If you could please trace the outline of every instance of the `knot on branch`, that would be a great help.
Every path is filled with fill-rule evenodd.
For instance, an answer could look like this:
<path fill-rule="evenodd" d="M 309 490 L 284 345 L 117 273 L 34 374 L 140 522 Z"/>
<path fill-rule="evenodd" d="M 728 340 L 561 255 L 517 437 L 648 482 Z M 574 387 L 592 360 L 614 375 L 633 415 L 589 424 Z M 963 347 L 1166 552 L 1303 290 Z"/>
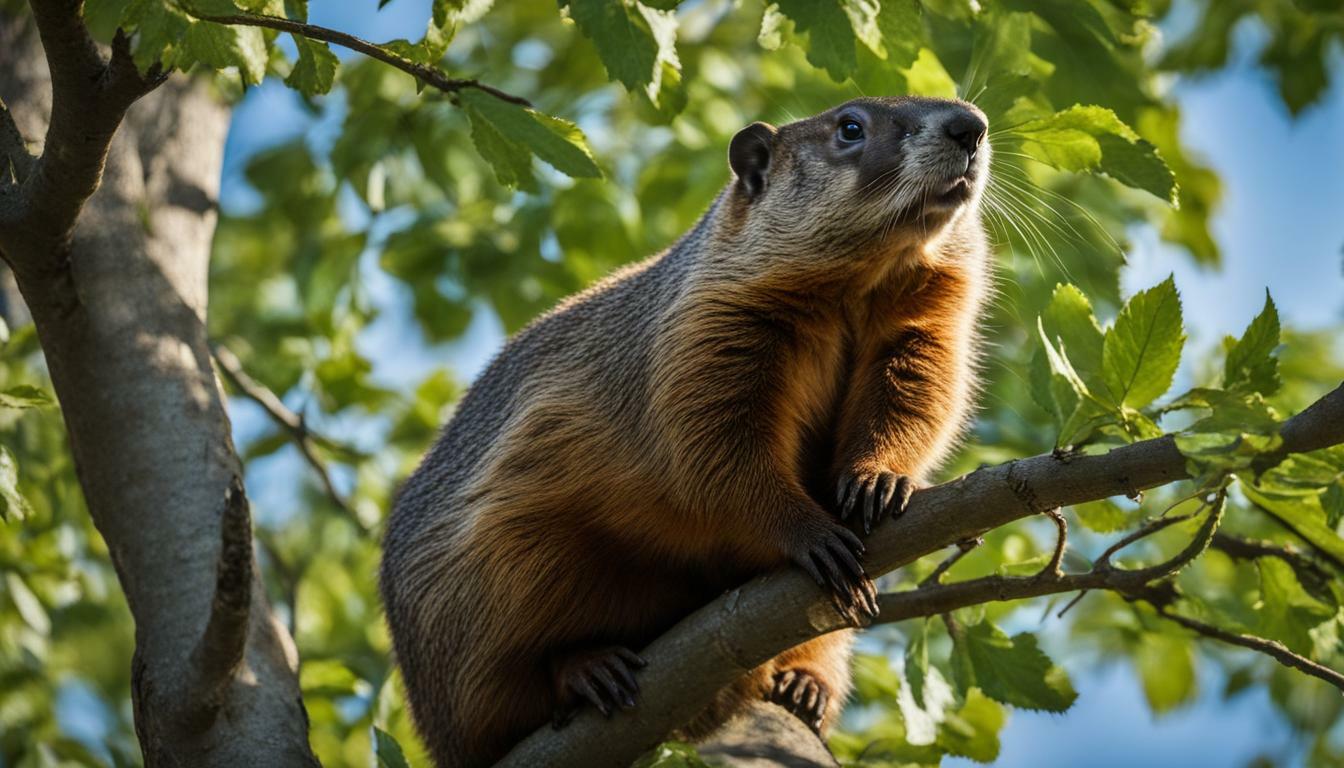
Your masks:
<path fill-rule="evenodd" d="M 227 699 L 228 689 L 244 659 L 250 620 L 253 573 L 252 535 L 248 504 L 241 478 L 234 475 L 226 491 L 220 527 L 221 544 L 216 566 L 216 581 L 209 617 L 204 631 L 191 657 L 191 672 L 186 693 L 188 704 L 183 710 L 183 725 L 190 731 L 200 731 L 208 728 Z"/>

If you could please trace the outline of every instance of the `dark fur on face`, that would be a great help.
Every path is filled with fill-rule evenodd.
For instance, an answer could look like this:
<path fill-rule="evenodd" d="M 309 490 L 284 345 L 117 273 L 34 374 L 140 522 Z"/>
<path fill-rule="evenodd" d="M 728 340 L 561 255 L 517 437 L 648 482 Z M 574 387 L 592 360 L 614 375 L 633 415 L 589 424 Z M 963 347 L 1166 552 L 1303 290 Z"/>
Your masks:
<path fill-rule="evenodd" d="M 988 123 L 980 110 L 965 102 L 917 97 L 857 98 L 819 115 L 777 128 L 758 122 L 737 134 L 730 150 L 730 164 L 737 176 L 733 205 L 745 237 L 789 242 L 789 250 L 799 250 L 799 245 L 814 242 L 829 256 L 844 259 L 847 253 L 911 244 L 910 234 L 930 241 L 966 211 L 976 208 L 985 185 L 990 153 L 985 138 Z"/>

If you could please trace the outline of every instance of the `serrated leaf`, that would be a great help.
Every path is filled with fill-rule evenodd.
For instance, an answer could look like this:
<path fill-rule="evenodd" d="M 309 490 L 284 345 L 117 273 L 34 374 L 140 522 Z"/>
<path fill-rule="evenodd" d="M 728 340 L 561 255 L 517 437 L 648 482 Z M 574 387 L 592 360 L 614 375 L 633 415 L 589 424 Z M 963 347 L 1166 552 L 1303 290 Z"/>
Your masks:
<path fill-rule="evenodd" d="M 635 9 L 620 0 L 568 0 L 569 14 L 582 32 L 593 42 L 610 78 L 622 83 L 628 90 L 635 91 L 651 82 L 658 53 L 658 44 L 646 19 Z"/>
<path fill-rule="evenodd" d="M 1243 334 L 1228 351 L 1224 368 L 1224 388 L 1233 391 L 1255 391 L 1267 396 L 1277 391 L 1281 385 L 1278 368 L 1278 359 L 1273 355 L 1280 342 L 1280 325 L 1277 310 L 1267 290 L 1265 304 L 1261 311 L 1252 321 Z"/>
<path fill-rule="evenodd" d="M 1192 700 L 1196 692 L 1194 647 L 1188 638 L 1170 634 L 1144 633 L 1134 653 L 1134 663 L 1150 707 L 1154 713 L 1164 713 Z"/>
<path fill-rule="evenodd" d="M 957 681 L 966 688 L 979 687 L 991 699 L 1022 708 L 1058 712 L 1066 711 L 1077 697 L 1066 672 L 1055 664 L 1039 649 L 1035 635 L 1021 632 L 1011 638 L 991 623 L 984 621 L 953 635 L 956 656 L 960 657 L 960 675 L 965 678 Z"/>
<path fill-rule="evenodd" d="M 339 62 L 338 58 L 330 50 L 326 43 L 310 40 L 300 35 L 292 35 L 298 51 L 298 58 L 285 83 L 308 96 L 328 93 L 332 87 Z"/>
<path fill-rule="evenodd" d="M 1103 333 L 1095 318 L 1090 302 L 1080 289 L 1071 284 L 1057 284 L 1050 301 L 1041 316 L 1041 324 L 1047 337 L 1059 344 L 1061 351 L 1077 370 L 1079 377 L 1091 387 L 1094 381 L 1099 381 L 1102 358 Z"/>
<path fill-rule="evenodd" d="M 175 67 L 179 45 L 193 22 L 185 13 L 167 6 L 160 0 L 132 0 L 122 19 L 122 25 L 135 33 L 133 57 L 138 68 L 144 72 L 157 62 L 167 68 Z"/>
<path fill-rule="evenodd" d="M 914 63 L 924 42 L 925 35 L 922 17 L 922 7 L 918 0 L 883 0 L 876 20 L 886 55 L 887 65 L 899 69 L 906 69 Z"/>
<path fill-rule="evenodd" d="M 1103 173 L 1129 186 L 1147 191 L 1167 202 L 1175 204 L 1178 191 L 1173 174 L 1152 144 L 1142 139 L 1110 110 L 1096 105 L 1075 105 L 1050 116 L 1030 120 L 1014 129 L 1013 133 L 1024 140 L 1023 149 L 1036 158 L 1062 171 Z"/>
<path fill-rule="evenodd" d="M 373 726 L 374 736 L 374 748 L 379 768 L 410 768 L 400 744 L 392 735 L 377 726 Z"/>
<path fill-rule="evenodd" d="M 189 22 L 181 44 L 184 56 L 218 71 L 236 66 L 245 84 L 258 85 L 265 76 L 268 57 L 267 48 L 262 32 L 259 28 L 228 25 L 196 20 Z"/>
<path fill-rule="evenodd" d="M 572 123 L 519 105 L 510 103 L 474 89 L 468 89 L 458 95 L 460 102 L 467 111 L 478 147 L 495 168 L 503 183 L 506 176 L 518 183 L 529 174 L 522 171 L 526 156 L 533 154 L 571 177 L 600 177 L 601 173 L 591 156 L 582 132 Z M 482 150 L 482 141 L 476 138 L 478 127 L 490 129 L 482 131 L 488 148 Z M 507 153 L 522 154 L 524 159 L 506 157 Z"/>
<path fill-rule="evenodd" d="M 0 407 L 6 407 L 20 409 L 25 409 L 43 407 L 51 404 L 51 399 L 42 391 L 35 387 L 28 385 L 19 385 L 0 392 Z"/>
<path fill-rule="evenodd" d="M 804 47 L 807 59 L 812 65 L 826 71 L 833 80 L 841 82 L 853 74 L 857 66 L 856 35 L 848 15 L 839 0 L 777 0 L 776 4 L 780 11 L 791 20 L 797 33 L 807 35 L 807 41 Z"/>
<path fill-rule="evenodd" d="M 1133 296 L 1126 302 L 1114 324 L 1104 335 L 1102 355 L 1102 377 L 1106 383 L 1113 402 L 1136 409 L 1146 406 L 1169 389 L 1179 363 L 1185 337 L 1183 329 L 1180 300 L 1172 277 L 1156 286 Z"/>

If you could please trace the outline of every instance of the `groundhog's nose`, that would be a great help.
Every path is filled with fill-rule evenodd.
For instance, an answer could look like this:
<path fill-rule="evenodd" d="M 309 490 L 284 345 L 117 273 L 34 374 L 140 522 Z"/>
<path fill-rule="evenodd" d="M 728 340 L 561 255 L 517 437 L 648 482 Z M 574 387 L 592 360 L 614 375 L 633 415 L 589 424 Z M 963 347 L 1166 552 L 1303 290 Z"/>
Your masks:
<path fill-rule="evenodd" d="M 945 134 L 968 153 L 968 160 L 974 157 L 986 134 L 987 124 L 981 117 L 967 110 L 959 110 L 944 123 Z"/>

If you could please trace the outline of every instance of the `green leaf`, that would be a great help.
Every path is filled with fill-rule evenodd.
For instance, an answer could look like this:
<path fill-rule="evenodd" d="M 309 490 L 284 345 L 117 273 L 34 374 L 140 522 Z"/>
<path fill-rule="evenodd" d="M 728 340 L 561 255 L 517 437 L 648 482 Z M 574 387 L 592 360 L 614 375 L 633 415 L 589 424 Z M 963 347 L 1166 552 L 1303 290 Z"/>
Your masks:
<path fill-rule="evenodd" d="M 923 620 L 919 624 L 918 630 L 912 636 L 906 649 L 904 658 L 905 678 L 909 687 L 914 702 L 919 706 L 924 706 L 924 692 L 925 682 L 929 673 L 929 662 L 927 642 L 927 620 Z"/>
<path fill-rule="evenodd" d="M 179 53 L 179 45 L 193 22 L 185 13 L 169 7 L 161 0 L 132 0 L 123 17 L 122 24 L 129 32 L 135 32 L 134 62 L 141 71 L 146 71 L 152 64 L 161 63 L 166 69 L 175 66 Z"/>
<path fill-rule="evenodd" d="M 1335 610 L 1311 596 L 1303 587 L 1290 565 L 1277 558 L 1263 557 L 1256 560 L 1259 567 L 1261 595 L 1260 625 L 1258 629 L 1263 636 L 1280 641 L 1290 649 L 1300 654 L 1313 655 L 1313 641 L 1309 631 L 1334 616 Z"/>
<path fill-rule="evenodd" d="M 1046 335 L 1043 318 L 1038 318 L 1037 331 L 1042 344 L 1041 351 L 1033 359 L 1030 371 L 1033 398 L 1052 416 L 1059 430 L 1056 446 L 1077 445 L 1083 443 L 1102 425 L 1115 420 L 1116 414 L 1101 404 L 1073 367 L 1067 355 L 1057 349 Z"/>
<path fill-rule="evenodd" d="M 256 85 L 264 78 L 268 59 L 267 47 L 261 30 L 254 27 L 234 26 L 205 21 L 191 21 L 187 27 L 182 45 L 184 54 L 209 67 L 218 70 L 236 67 L 240 73 L 245 84 Z"/>
<path fill-rule="evenodd" d="M 833 80 L 840 83 L 853 74 L 857 67 L 856 42 L 855 31 L 841 2 L 837 0 L 777 0 L 776 5 L 783 14 L 793 21 L 796 32 L 807 35 L 807 41 L 804 47 L 807 59 L 812 65 L 826 71 Z"/>
<path fill-rule="evenodd" d="M 21 520 L 28 516 L 32 512 L 27 502 L 17 489 L 17 463 L 12 453 L 7 447 L 0 445 L 0 519 L 8 519 L 11 514 Z"/>
<path fill-rule="evenodd" d="M 1058 712 L 1066 711 L 1077 697 L 1066 672 L 1055 664 L 1039 649 L 1036 637 L 1030 633 L 1021 633 L 1010 638 L 987 620 L 954 634 L 954 655 L 960 658 L 959 684 L 968 689 L 972 686 L 980 687 L 991 699 L 1022 708 Z"/>
<path fill-rule="evenodd" d="M 652 82 L 658 51 L 657 42 L 647 20 L 635 9 L 622 0 L 568 0 L 561 5 L 567 5 L 571 17 L 585 36 L 592 40 L 611 79 L 621 82 L 628 90 L 635 91 Z"/>
<path fill-rule="evenodd" d="M 379 768 L 410 768 L 401 746 L 393 736 L 377 726 L 373 726 L 375 740 L 374 749 Z"/>
<path fill-rule="evenodd" d="M 0 392 L 0 407 L 6 407 L 20 409 L 43 407 L 51 404 L 51 399 L 43 392 L 37 388 L 29 385 L 19 385 Z"/>
<path fill-rule="evenodd" d="M 949 708 L 955 704 L 956 697 L 951 687 L 936 666 L 929 666 L 923 671 L 920 684 L 920 701 L 916 700 L 913 687 L 908 677 L 906 685 L 901 686 L 895 698 L 895 702 L 903 720 L 906 730 L 905 739 L 909 745 L 924 746 L 935 744 L 938 740 L 940 727 L 947 717 Z"/>
<path fill-rule="evenodd" d="M 308 96 L 329 93 L 340 61 L 324 42 L 310 40 L 300 35 L 292 35 L 298 51 L 298 58 L 285 83 Z"/>
<path fill-rule="evenodd" d="M 600 177 L 601 173 L 590 153 L 583 134 L 573 123 L 507 102 L 475 89 L 467 89 L 458 96 L 470 119 L 477 148 L 494 167 L 501 182 L 507 185 L 519 184 L 531 172 L 523 173 L 525 158 L 533 154 L 570 177 Z"/>
<path fill-rule="evenodd" d="M 51 630 L 51 620 L 46 609 L 38 598 L 31 590 L 18 573 L 10 572 L 5 574 L 5 581 L 8 594 L 23 621 L 32 629 L 40 635 L 45 636 L 49 635 Z"/>
<path fill-rule="evenodd" d="M 1082 291 L 1072 284 L 1057 284 L 1048 305 L 1041 316 L 1041 324 L 1047 337 L 1058 343 L 1061 352 L 1077 370 L 1080 377 L 1091 386 L 1094 381 L 1099 381 L 1102 364 L 1103 333 L 1095 318 L 1091 304 Z"/>
<path fill-rule="evenodd" d="M 1172 172 L 1153 145 L 1141 138 L 1109 109 L 1093 105 L 1075 105 L 1050 116 L 1030 120 L 1013 129 L 1012 133 L 1024 140 L 1023 150 L 1056 169 L 1067 171 L 1104 173 L 1129 186 L 1147 191 L 1169 203 L 1176 203 L 1178 189 Z"/>
<path fill-rule="evenodd" d="M 1142 515 L 1142 510 L 1138 508 L 1127 511 L 1109 499 L 1104 499 L 1073 506 L 1076 517 L 1083 526 L 1098 533 L 1112 533 L 1129 528 L 1135 525 Z"/>
<path fill-rule="evenodd" d="M 1264 308 L 1254 319 L 1243 334 L 1228 351 L 1224 369 L 1224 388 L 1231 391 L 1255 391 L 1267 396 L 1277 392 L 1281 385 L 1278 368 L 1278 359 L 1273 355 L 1280 342 L 1280 325 L 1277 310 L 1267 290 Z"/>
<path fill-rule="evenodd" d="M 1194 647 L 1190 640 L 1184 637 L 1168 634 L 1144 633 L 1134 653 L 1134 665 L 1142 683 L 1145 695 L 1153 712 L 1160 715 L 1192 700 L 1196 692 L 1195 661 Z"/>
<path fill-rule="evenodd" d="M 1167 391 L 1178 368 L 1185 335 L 1183 331 L 1180 300 L 1172 277 L 1156 286 L 1134 295 L 1123 307 L 1113 326 L 1105 332 L 1102 355 L 1102 374 L 1114 402 L 1135 409 L 1145 406 Z"/>
<path fill-rule="evenodd" d="M 1258 507 L 1287 526 L 1296 534 L 1337 562 L 1344 562 L 1344 540 L 1331 528 L 1325 524 L 1326 516 L 1320 505 L 1318 497 L 1311 495 L 1289 495 L 1263 489 L 1249 482 L 1243 482 L 1239 485 L 1243 493 Z"/>
<path fill-rule="evenodd" d="M 999 734 L 1007 720 L 1007 714 L 1002 706 L 988 697 L 978 688 L 972 688 L 967 694 L 965 704 L 959 709 L 948 714 L 938 730 L 937 744 L 948 754 L 962 756 L 981 763 L 991 763 L 998 757 L 1000 749 Z"/>

